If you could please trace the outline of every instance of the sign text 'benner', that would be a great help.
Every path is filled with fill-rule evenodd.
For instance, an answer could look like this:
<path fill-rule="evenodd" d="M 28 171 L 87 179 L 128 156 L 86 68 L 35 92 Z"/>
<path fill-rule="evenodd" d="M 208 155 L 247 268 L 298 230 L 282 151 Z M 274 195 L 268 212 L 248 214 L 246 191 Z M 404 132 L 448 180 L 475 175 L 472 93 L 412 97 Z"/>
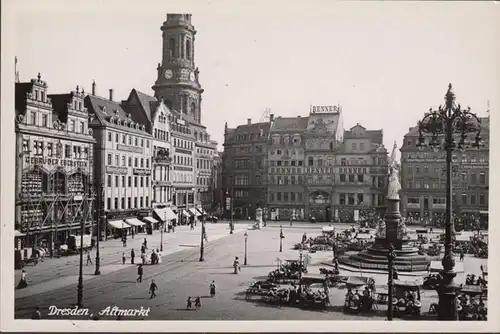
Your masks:
<path fill-rule="evenodd" d="M 325 113 L 334 112 L 338 112 L 339 110 L 338 106 L 312 106 L 311 105 L 310 110 L 312 113 Z"/>

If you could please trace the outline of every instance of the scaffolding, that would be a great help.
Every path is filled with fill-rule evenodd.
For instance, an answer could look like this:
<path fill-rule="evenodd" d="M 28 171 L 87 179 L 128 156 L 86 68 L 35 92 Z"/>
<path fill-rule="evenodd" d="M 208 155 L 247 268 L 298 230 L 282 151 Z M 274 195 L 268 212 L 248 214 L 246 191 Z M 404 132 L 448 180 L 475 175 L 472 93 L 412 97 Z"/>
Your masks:
<path fill-rule="evenodd" d="M 268 122 L 270 121 L 271 110 L 270 108 L 266 108 L 259 121 L 259 123 Z"/>

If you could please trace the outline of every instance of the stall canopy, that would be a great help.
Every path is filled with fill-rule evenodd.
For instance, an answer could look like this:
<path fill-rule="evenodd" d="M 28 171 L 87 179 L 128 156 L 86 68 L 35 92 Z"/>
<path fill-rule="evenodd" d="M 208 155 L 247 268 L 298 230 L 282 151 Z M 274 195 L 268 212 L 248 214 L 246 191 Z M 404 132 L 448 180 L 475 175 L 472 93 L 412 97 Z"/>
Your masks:
<path fill-rule="evenodd" d="M 154 210 L 155 213 L 162 221 L 166 219 L 168 222 L 168 220 L 172 220 L 177 218 L 176 214 L 169 208 L 164 208 L 158 209 L 159 208 L 155 209 Z"/>
<path fill-rule="evenodd" d="M 196 215 L 203 215 L 204 213 L 203 214 L 203 209 L 197 208 L 198 209 L 194 209 L 199 213 Z"/>
<path fill-rule="evenodd" d="M 125 220 L 127 224 L 128 224 L 132 226 L 142 226 L 146 224 L 142 222 L 136 218 L 130 218 Z"/>
<path fill-rule="evenodd" d="M 127 223 L 122 220 L 108 220 L 108 224 L 113 228 L 120 229 L 128 228 L 131 226 L 127 224 Z"/>
<path fill-rule="evenodd" d="M 334 227 L 332 226 L 324 226 L 322 229 L 323 232 L 332 232 L 334 231 Z"/>
<path fill-rule="evenodd" d="M 189 208 L 188 210 L 191 215 L 195 216 L 199 216 L 200 214 L 197 210 L 193 208 Z"/>
<path fill-rule="evenodd" d="M 152 224 L 155 224 L 159 222 L 155 219 L 151 217 L 144 217 L 144 220 Z"/>
<path fill-rule="evenodd" d="M 182 210 L 182 213 L 185 217 L 190 218 L 191 216 L 186 210 Z"/>

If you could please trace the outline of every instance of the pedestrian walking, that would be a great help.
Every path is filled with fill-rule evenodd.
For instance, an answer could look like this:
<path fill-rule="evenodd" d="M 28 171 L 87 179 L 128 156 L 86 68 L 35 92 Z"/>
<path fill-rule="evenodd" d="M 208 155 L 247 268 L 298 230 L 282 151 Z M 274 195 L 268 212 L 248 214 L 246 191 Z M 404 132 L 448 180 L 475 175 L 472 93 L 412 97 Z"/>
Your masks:
<path fill-rule="evenodd" d="M 89 252 L 91 251 L 87 252 L 87 260 L 86 264 L 88 267 L 89 263 L 92 264 L 91 252 Z"/>
<path fill-rule="evenodd" d="M 187 300 L 187 304 L 186 307 L 187 309 L 191 309 L 192 307 L 192 301 L 190 295 Z"/>
<path fill-rule="evenodd" d="M 146 264 L 146 255 L 144 252 L 142 255 L 141 253 L 142 265 L 144 265 Z"/>
<path fill-rule="evenodd" d="M 131 251 L 131 264 L 134 264 L 135 252 L 133 248 Z"/>
<path fill-rule="evenodd" d="M 26 269 L 22 269 L 21 276 L 20 280 L 17 286 L 18 289 L 22 289 L 27 287 L 28 286 L 27 281 L 27 274 L 25 270 Z"/>
<path fill-rule="evenodd" d="M 460 261 L 464 261 L 464 250 L 462 249 L 460 249 Z"/>
<path fill-rule="evenodd" d="M 201 308 L 201 298 L 198 296 L 195 300 L 195 307 L 197 310 Z"/>
<path fill-rule="evenodd" d="M 156 293 L 154 292 L 156 292 L 158 288 L 154 280 L 154 278 L 151 282 L 149 290 L 150 294 L 150 299 L 154 298 L 156 297 Z"/>
<path fill-rule="evenodd" d="M 146 248 L 144 244 L 142 245 L 141 246 L 141 254 L 142 254 L 146 253 Z"/>
<path fill-rule="evenodd" d="M 137 274 L 138 274 L 137 282 L 142 282 L 143 274 L 143 267 L 141 263 L 138 268 Z"/>
<path fill-rule="evenodd" d="M 216 293 L 216 289 L 215 282 L 214 279 L 210 285 L 210 297 L 214 297 Z"/>
<path fill-rule="evenodd" d="M 122 264 L 124 265 L 126 261 L 126 256 L 124 251 L 122 254 Z"/>
<path fill-rule="evenodd" d="M 191 221 L 190 226 L 190 230 L 194 230 L 194 222 Z"/>
<path fill-rule="evenodd" d="M 235 257 L 235 259 L 233 263 L 234 270 L 234 274 L 239 274 L 237 273 L 241 271 L 241 268 L 239 264 L 239 260 L 238 257 Z"/>
<path fill-rule="evenodd" d="M 30 319 L 34 320 L 41 319 L 42 315 L 41 317 L 41 312 L 39 308 L 40 307 L 36 307 L 32 315 L 32 318 Z"/>
<path fill-rule="evenodd" d="M 143 243 L 145 248 L 147 249 L 147 240 L 148 239 L 144 238 L 144 243 Z"/>

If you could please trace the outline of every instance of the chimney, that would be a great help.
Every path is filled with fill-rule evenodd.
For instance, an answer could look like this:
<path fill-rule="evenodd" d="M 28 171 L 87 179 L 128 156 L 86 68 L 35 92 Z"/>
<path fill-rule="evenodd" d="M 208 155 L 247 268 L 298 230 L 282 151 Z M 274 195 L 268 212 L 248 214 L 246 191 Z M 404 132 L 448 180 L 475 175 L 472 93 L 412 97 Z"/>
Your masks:
<path fill-rule="evenodd" d="M 270 114 L 270 122 L 273 122 L 274 120 L 274 114 Z"/>
<path fill-rule="evenodd" d="M 247 125 L 251 125 L 251 118 L 247 118 Z"/>
<path fill-rule="evenodd" d="M 109 89 L 109 100 L 112 101 L 113 101 L 113 89 Z"/>
<path fill-rule="evenodd" d="M 96 91 L 95 92 L 96 85 L 95 80 L 93 80 L 92 87 L 92 95 L 94 95 L 95 97 Z"/>

